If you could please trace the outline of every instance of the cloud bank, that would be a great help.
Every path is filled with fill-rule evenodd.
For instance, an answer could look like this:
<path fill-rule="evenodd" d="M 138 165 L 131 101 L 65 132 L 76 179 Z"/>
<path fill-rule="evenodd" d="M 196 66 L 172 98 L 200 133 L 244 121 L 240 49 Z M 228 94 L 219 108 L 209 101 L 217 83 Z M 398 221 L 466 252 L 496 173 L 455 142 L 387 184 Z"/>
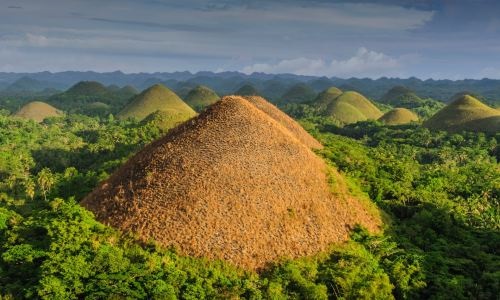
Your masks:
<path fill-rule="evenodd" d="M 401 66 L 401 62 L 396 58 L 391 57 L 386 54 L 369 50 L 364 47 L 360 47 L 357 51 L 355 55 L 345 60 L 336 60 L 326 61 L 322 59 L 310 59 L 302 57 L 293 59 L 282 60 L 275 64 L 265 64 L 259 63 L 244 67 L 241 71 L 248 74 L 255 72 L 274 73 L 291 73 L 303 75 L 310 75 L 346 77 L 358 77 L 362 76 L 375 77 L 388 76 L 396 73 Z"/>

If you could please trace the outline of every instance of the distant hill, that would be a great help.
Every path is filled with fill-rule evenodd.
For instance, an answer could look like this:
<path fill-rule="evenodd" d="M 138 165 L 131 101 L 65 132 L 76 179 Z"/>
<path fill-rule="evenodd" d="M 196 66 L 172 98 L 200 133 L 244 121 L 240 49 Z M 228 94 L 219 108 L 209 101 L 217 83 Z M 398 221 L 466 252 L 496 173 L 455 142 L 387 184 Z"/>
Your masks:
<path fill-rule="evenodd" d="M 500 132 L 500 111 L 487 106 L 477 99 L 469 95 L 464 95 L 454 101 L 439 111 L 422 125 L 433 130 L 443 130 L 451 132 L 471 131 L 476 132 L 490 132 L 495 133 Z"/>
<path fill-rule="evenodd" d="M 141 89 L 148 87 L 156 83 L 163 83 L 178 92 L 177 85 L 183 82 L 189 82 L 192 88 L 198 85 L 206 85 L 213 89 L 220 95 L 233 93 L 237 89 L 246 83 L 250 83 L 272 100 L 282 95 L 284 89 L 275 97 L 273 93 L 264 93 L 265 82 L 271 80 L 279 87 L 282 83 L 288 88 L 291 83 L 303 82 L 309 85 L 317 92 L 321 91 L 332 85 L 344 90 L 358 91 L 371 99 L 381 99 L 386 91 L 396 86 L 404 86 L 412 90 L 422 99 L 431 98 L 445 102 L 456 93 L 463 91 L 470 91 L 484 96 L 485 102 L 496 106 L 500 106 L 500 80 L 488 79 L 474 80 L 470 79 L 464 80 L 435 80 L 431 79 L 423 80 L 414 77 L 408 78 L 391 78 L 383 77 L 378 79 L 360 78 L 349 78 L 345 79 L 333 77 L 321 77 L 286 74 L 267 74 L 261 73 L 245 74 L 238 72 L 225 72 L 217 73 L 204 71 L 196 73 L 186 72 L 136 73 L 126 74 L 120 71 L 103 73 L 66 71 L 54 73 L 49 72 L 29 73 L 0 73 L 0 85 L 8 85 L 23 77 L 28 77 L 41 82 L 51 82 L 53 88 L 64 90 L 80 81 L 97 81 L 107 85 L 114 84 L 119 86 L 132 85 Z"/>
<path fill-rule="evenodd" d="M 413 122 L 417 122 L 419 119 L 417 115 L 411 111 L 405 108 L 396 108 L 386 112 L 381 118 L 380 116 L 379 120 L 387 125 L 398 125 L 405 124 Z"/>
<path fill-rule="evenodd" d="M 45 84 L 37 80 L 33 79 L 29 77 L 22 77 L 6 87 L 4 91 L 8 93 L 24 92 L 31 91 L 40 91 L 46 89 L 47 87 Z"/>
<path fill-rule="evenodd" d="M 260 96 L 260 93 L 253 85 L 247 84 L 244 85 L 239 88 L 239 89 L 234 92 L 235 95 L 244 96 Z"/>
<path fill-rule="evenodd" d="M 446 101 L 447 103 L 451 103 L 463 97 L 464 96 L 468 95 L 473 97 L 484 103 L 485 102 L 487 101 L 485 97 L 477 93 L 476 93 L 469 91 L 462 91 L 455 94 Z"/>
<path fill-rule="evenodd" d="M 184 114 L 191 117 L 196 115 L 196 112 L 183 101 L 172 91 L 163 85 L 159 84 L 156 84 L 132 98 L 130 102 L 118 113 L 117 117 L 121 119 L 134 118 L 140 121 L 147 117 L 149 115 L 157 111 L 170 111 L 168 112 L 176 111 L 181 114 Z"/>
<path fill-rule="evenodd" d="M 220 99 L 220 96 L 216 94 L 213 90 L 205 86 L 200 85 L 189 91 L 189 92 L 184 99 L 187 104 L 197 111 L 200 111 L 206 107 L 214 103 Z"/>
<path fill-rule="evenodd" d="M 343 93 L 330 103 L 326 109 L 325 114 L 339 121 L 344 124 L 348 124 L 371 119 L 376 120 L 382 116 L 382 113 L 375 105 L 362 95 L 353 91 L 348 91 Z"/>
<path fill-rule="evenodd" d="M 92 81 L 82 81 L 74 85 L 66 91 L 52 96 L 47 99 L 47 102 L 60 108 L 67 112 L 74 113 L 93 114 L 93 110 L 89 109 L 92 103 L 100 103 L 105 104 L 109 107 L 108 112 L 114 113 L 121 109 L 130 98 L 135 95 L 137 91 L 131 87 L 127 87 L 121 88 L 113 86 L 109 88 L 98 82 Z"/>
<path fill-rule="evenodd" d="M 325 90 L 334 85 L 334 81 L 333 80 L 326 77 L 321 77 L 307 82 L 308 85 L 316 92 L 324 91 Z"/>
<path fill-rule="evenodd" d="M 282 103 L 301 103 L 308 102 L 314 99 L 317 95 L 315 91 L 305 83 L 297 83 L 291 87 L 282 95 L 281 100 Z"/>
<path fill-rule="evenodd" d="M 48 117 L 52 117 L 61 116 L 62 112 L 58 110 L 54 107 L 46 103 L 39 101 L 34 101 L 26 104 L 19 110 L 13 115 L 15 116 L 33 120 L 37 122 L 41 122 Z"/>
<path fill-rule="evenodd" d="M 332 86 L 326 89 L 317 95 L 317 97 L 310 104 L 322 111 L 327 108 L 330 103 L 332 102 L 343 93 L 341 89 Z"/>
<path fill-rule="evenodd" d="M 419 106 L 423 101 L 420 97 L 415 94 L 415 92 L 408 88 L 403 86 L 395 86 L 388 91 L 379 101 L 381 103 L 387 104 L 398 107 L 410 108 L 414 108 Z"/>
<path fill-rule="evenodd" d="M 262 83 L 262 93 L 266 98 L 267 99 L 275 103 L 279 101 L 281 97 L 286 91 L 290 86 L 290 83 L 286 81 L 278 79 L 272 79 Z"/>

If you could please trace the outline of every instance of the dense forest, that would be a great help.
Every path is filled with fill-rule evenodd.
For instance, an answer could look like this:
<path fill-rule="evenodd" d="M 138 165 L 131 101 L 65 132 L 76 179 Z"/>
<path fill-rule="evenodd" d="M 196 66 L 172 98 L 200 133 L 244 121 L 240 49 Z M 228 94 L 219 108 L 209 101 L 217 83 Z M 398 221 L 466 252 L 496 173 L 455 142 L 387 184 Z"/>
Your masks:
<path fill-rule="evenodd" d="M 129 157 L 145 145 L 165 134 L 165 130 L 152 121 L 117 120 L 113 116 L 95 117 L 74 114 L 46 119 L 42 123 L 10 117 L 3 111 L 0 120 L 0 299 L 36 298 L 51 299 L 105 298 L 192 299 L 216 298 L 283 299 L 495 299 L 500 293 L 500 205 L 499 134 L 433 132 L 416 124 L 387 126 L 375 121 L 360 122 L 342 127 L 332 119 L 307 114 L 307 105 L 293 110 L 304 127 L 326 146 L 317 153 L 346 176 L 353 194 L 368 197 L 383 210 L 386 227 L 382 234 L 372 235 L 362 228 L 353 229 L 349 243 L 334 246 L 328 251 L 312 257 L 279 262 L 260 273 L 242 270 L 224 262 L 182 256 L 173 249 L 164 249 L 153 242 L 139 244 L 132 235 L 121 233 L 96 221 L 92 214 L 80 206 L 79 201 Z"/>

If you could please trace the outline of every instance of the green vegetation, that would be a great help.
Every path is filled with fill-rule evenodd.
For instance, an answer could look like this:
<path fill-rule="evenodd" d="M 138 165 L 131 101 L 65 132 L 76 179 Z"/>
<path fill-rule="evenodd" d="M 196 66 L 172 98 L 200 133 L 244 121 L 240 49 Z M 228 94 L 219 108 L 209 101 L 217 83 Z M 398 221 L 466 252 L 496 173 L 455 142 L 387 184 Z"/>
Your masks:
<path fill-rule="evenodd" d="M 423 100 L 415 94 L 415 92 L 403 86 L 395 86 L 388 91 L 380 100 L 379 102 L 386 104 L 407 108 L 414 108 L 420 106 Z"/>
<path fill-rule="evenodd" d="M 141 124 L 145 125 L 147 124 L 162 131 L 162 133 L 166 133 L 168 130 L 173 128 L 189 119 L 194 116 L 190 113 L 182 113 L 177 110 L 173 109 L 166 109 L 164 110 L 157 110 L 156 112 L 152 113 L 142 120 Z"/>
<path fill-rule="evenodd" d="M 100 109 L 97 110 L 97 113 L 102 116 L 108 113 L 117 113 L 135 93 L 134 91 L 129 88 L 121 89 L 109 89 L 100 83 L 92 81 L 83 81 L 76 84 L 66 91 L 62 93 L 51 96 L 47 100 L 48 103 L 55 106 L 68 113 L 78 113 L 92 115 L 96 112 L 95 107 L 95 103 L 102 103 L 108 106 L 107 110 L 102 111 L 102 104 Z"/>
<path fill-rule="evenodd" d="M 416 124 L 392 126 L 370 121 L 338 127 L 332 118 L 319 118 L 312 107 L 302 104 L 292 106 L 307 119 L 302 120 L 304 127 L 314 134 L 325 146 L 318 154 L 341 171 L 347 178 L 354 193 L 363 193 L 386 212 L 389 221 L 384 232 L 374 237 L 361 228 L 354 228 L 349 243 L 335 246 L 318 256 L 280 262 L 258 274 L 237 269 L 228 263 L 181 256 L 173 249 L 163 249 L 153 243 L 137 243 L 134 238 L 97 222 L 90 212 L 78 205 L 79 201 L 129 157 L 165 132 L 159 121 L 164 113 L 155 113 L 141 121 L 92 117 L 74 114 L 46 119 L 41 123 L 0 114 L 0 298 L 78 299 L 82 298 L 205 299 L 221 298 L 284 299 L 496 299 L 500 293 L 500 258 L 498 252 L 500 241 L 500 171 L 498 162 L 500 158 L 499 133 L 482 133 L 470 132 L 452 133 L 431 131 Z"/>
<path fill-rule="evenodd" d="M 184 98 L 186 103 L 190 106 L 196 111 L 200 111 L 206 107 L 218 101 L 220 98 L 213 90 L 205 86 L 200 85 L 189 91 L 186 97 Z"/>
<path fill-rule="evenodd" d="M 383 115 L 383 116 L 379 118 L 379 122 L 380 121 L 388 125 L 396 125 L 407 124 L 412 122 L 416 122 L 418 121 L 418 117 L 416 114 L 409 110 L 404 108 L 396 108 L 392 110 L 391 110 Z"/>
<path fill-rule="evenodd" d="M 328 105 L 325 114 L 345 124 L 349 124 L 370 119 L 376 120 L 382 116 L 382 114 L 378 108 L 361 94 L 352 91 L 348 91 L 343 93 Z"/>
<path fill-rule="evenodd" d="M 500 131 L 500 111 L 492 108 L 482 103 L 477 99 L 469 95 L 466 95 L 459 98 L 438 112 L 428 120 L 424 122 L 424 126 L 433 130 L 445 130 L 451 132 L 472 131 L 479 131 L 496 133 Z"/>
<path fill-rule="evenodd" d="M 163 85 L 159 84 L 156 84 L 136 96 L 118 113 L 117 117 L 120 119 L 124 119 L 133 118 L 141 121 L 149 115 L 159 110 L 162 111 L 177 111 L 177 113 L 192 117 L 196 114 L 195 111 L 184 102 L 172 91 Z"/>
<path fill-rule="evenodd" d="M 308 102 L 312 100 L 316 97 L 316 94 L 313 89 L 306 84 L 302 83 L 298 83 L 289 88 L 282 96 L 281 98 L 281 102 L 288 103 L 299 103 Z"/>
<path fill-rule="evenodd" d="M 260 93 L 253 85 L 249 84 L 242 85 L 239 89 L 234 92 L 235 95 L 246 96 L 259 96 L 260 94 Z"/>
<path fill-rule="evenodd" d="M 26 104 L 18 111 L 14 115 L 18 117 L 33 120 L 37 122 L 41 122 L 45 119 L 51 117 L 56 117 L 61 115 L 62 113 L 54 107 L 46 103 L 38 101 L 34 101 Z"/>

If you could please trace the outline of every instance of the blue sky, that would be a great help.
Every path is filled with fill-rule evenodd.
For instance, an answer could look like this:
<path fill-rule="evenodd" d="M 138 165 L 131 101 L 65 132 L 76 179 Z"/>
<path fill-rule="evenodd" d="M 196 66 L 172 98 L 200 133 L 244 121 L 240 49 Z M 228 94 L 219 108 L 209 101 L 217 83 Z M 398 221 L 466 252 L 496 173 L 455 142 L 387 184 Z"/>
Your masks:
<path fill-rule="evenodd" d="M 79 70 L 141 72 L 199 70 L 286 73 L 348 77 L 406 77 L 459 79 L 464 78 L 500 78 L 500 0 L 409 0 L 355 1 L 299 0 L 257 1 L 243 0 L 186 0 L 182 1 L 148 0 L 0 0 L 0 71 L 25 72 Z"/>

